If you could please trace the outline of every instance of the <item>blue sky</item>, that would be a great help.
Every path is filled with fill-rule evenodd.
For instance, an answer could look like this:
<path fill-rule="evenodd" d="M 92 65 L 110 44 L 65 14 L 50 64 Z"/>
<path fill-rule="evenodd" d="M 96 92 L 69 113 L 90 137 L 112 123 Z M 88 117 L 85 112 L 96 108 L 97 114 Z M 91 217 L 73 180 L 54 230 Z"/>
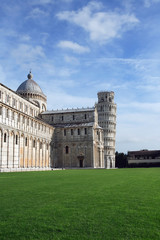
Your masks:
<path fill-rule="evenodd" d="M 0 0 L 0 82 L 14 90 L 26 79 L 29 71 L 31 68 L 35 80 L 41 87 L 48 99 L 48 110 L 55 109 L 93 106 L 97 99 L 97 92 L 102 90 L 115 91 L 115 101 L 117 104 L 117 133 L 116 150 L 123 152 L 130 150 L 149 149 L 160 149 L 160 128 L 159 124 L 160 112 L 160 7 L 160 0 L 111 0 L 94 1 L 82 0 L 13 0 Z"/>

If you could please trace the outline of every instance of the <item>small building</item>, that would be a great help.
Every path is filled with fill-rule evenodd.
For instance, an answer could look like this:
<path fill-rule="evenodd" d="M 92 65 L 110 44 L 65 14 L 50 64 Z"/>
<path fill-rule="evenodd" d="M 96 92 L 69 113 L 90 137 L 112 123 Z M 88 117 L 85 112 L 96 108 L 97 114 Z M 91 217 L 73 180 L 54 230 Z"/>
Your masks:
<path fill-rule="evenodd" d="M 127 157 L 128 166 L 131 167 L 159 167 L 160 165 L 160 150 L 151 150 L 143 149 L 145 150 L 135 151 L 129 151 Z"/>

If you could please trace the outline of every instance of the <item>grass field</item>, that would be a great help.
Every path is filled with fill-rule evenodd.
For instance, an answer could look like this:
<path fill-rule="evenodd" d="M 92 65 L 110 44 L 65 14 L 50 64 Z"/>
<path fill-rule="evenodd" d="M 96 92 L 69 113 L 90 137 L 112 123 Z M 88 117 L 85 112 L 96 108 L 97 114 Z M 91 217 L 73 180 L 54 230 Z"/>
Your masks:
<path fill-rule="evenodd" d="M 112 239 L 135 240 L 156 240 L 160 240 L 160 168 L 149 168 L 147 169 L 130 169 L 108 170 L 70 170 L 43 172 L 5 173 L 0 173 L 0 240 L 7 240 L 11 239 L 22 240 L 48 239 L 60 240 L 64 239 L 71 240 L 101 240 L 103 239 L 108 240 Z"/>

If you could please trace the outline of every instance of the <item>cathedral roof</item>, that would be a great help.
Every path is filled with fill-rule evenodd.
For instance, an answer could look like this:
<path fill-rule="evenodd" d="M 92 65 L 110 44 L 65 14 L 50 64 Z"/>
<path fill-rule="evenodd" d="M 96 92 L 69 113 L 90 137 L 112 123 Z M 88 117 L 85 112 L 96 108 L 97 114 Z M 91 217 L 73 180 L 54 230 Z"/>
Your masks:
<path fill-rule="evenodd" d="M 28 77 L 28 80 L 24 81 L 18 88 L 16 92 L 19 93 L 31 93 L 40 94 L 44 95 L 39 85 L 32 79 L 33 77 L 34 76 L 30 73 L 32 72 L 30 72 L 27 77 Z"/>
<path fill-rule="evenodd" d="M 89 112 L 95 111 L 95 107 L 90 107 L 92 108 L 82 108 L 70 109 L 66 109 L 56 110 L 46 111 L 42 113 L 43 115 L 52 114 L 56 114 L 61 113 L 59 114 L 68 113 L 83 112 L 87 112 L 91 111 Z"/>

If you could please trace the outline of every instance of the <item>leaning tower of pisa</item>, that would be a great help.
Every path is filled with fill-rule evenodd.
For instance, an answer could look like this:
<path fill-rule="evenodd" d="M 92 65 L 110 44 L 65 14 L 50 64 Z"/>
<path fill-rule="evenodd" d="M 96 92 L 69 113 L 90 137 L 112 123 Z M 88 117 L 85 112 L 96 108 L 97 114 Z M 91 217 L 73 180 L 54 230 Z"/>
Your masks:
<path fill-rule="evenodd" d="M 98 102 L 97 106 L 98 114 L 98 119 L 99 125 L 103 128 L 104 132 L 104 156 L 105 168 L 115 168 L 115 146 L 116 126 L 116 105 L 114 102 L 114 92 L 110 91 L 112 92 L 101 91 L 103 92 L 98 92 Z"/>

